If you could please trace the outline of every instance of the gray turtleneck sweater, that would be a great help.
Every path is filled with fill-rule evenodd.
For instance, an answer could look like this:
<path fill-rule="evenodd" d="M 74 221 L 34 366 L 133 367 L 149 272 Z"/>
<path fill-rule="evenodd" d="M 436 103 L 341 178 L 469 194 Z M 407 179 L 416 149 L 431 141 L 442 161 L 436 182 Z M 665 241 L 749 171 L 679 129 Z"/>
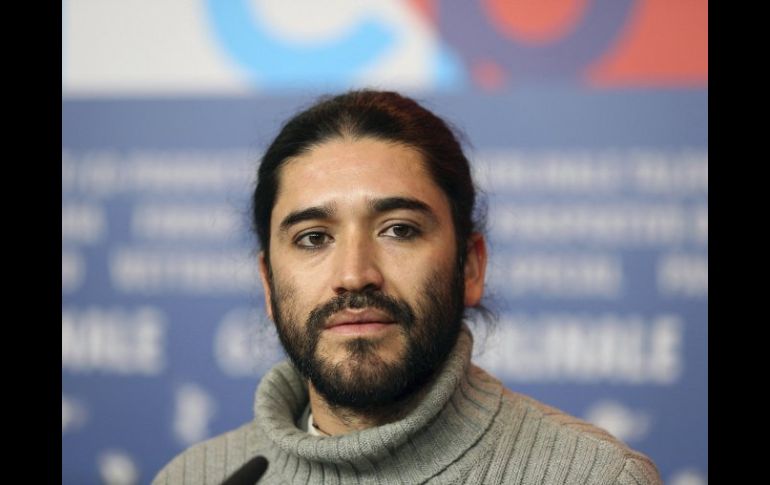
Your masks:
<path fill-rule="evenodd" d="M 339 436 L 317 437 L 302 430 L 297 424 L 308 403 L 307 385 L 289 362 L 283 362 L 266 373 L 256 392 L 255 419 L 238 428 L 193 446 L 176 457 L 157 474 L 152 484 L 219 484 L 255 455 L 263 455 L 268 461 L 268 468 L 259 483 L 326 484 L 366 483 L 416 483 L 593 484 L 633 485 L 662 484 L 657 469 L 648 457 L 632 450 L 603 430 L 525 396 L 505 389 L 499 381 L 471 363 L 472 338 L 467 329 L 461 333 L 455 348 L 437 377 L 430 385 L 425 397 L 410 414 L 398 421 L 381 426 Z"/>

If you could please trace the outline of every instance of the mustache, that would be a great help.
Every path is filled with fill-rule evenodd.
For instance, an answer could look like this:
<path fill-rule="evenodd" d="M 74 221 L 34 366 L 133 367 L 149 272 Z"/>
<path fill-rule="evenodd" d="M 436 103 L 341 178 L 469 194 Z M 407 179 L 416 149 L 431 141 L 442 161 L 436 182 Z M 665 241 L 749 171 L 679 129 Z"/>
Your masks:
<path fill-rule="evenodd" d="M 319 333 L 324 327 L 326 322 L 333 314 L 346 309 L 353 309 L 374 308 L 386 313 L 392 320 L 408 329 L 413 325 L 415 318 L 412 308 L 406 303 L 396 299 L 376 290 L 367 290 L 359 292 L 351 292 L 336 296 L 326 303 L 310 312 L 308 319 L 308 330 L 314 333 Z"/>

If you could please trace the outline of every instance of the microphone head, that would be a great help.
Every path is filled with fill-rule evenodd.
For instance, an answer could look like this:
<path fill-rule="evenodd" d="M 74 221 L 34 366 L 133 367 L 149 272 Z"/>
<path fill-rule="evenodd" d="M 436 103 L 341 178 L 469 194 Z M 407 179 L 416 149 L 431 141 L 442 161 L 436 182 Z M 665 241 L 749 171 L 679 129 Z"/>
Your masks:
<path fill-rule="evenodd" d="M 223 482 L 222 485 L 254 485 L 259 480 L 266 470 L 268 465 L 268 461 L 265 457 L 258 455 L 248 461 Z"/>

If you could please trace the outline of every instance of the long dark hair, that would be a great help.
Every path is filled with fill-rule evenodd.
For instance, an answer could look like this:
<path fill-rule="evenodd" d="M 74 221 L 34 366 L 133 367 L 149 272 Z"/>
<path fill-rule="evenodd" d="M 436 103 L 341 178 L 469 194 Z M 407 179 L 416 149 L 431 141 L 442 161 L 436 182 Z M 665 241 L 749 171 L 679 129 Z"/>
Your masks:
<path fill-rule="evenodd" d="M 265 153 L 259 166 L 257 183 L 252 200 L 252 223 L 266 260 L 269 261 L 271 215 L 280 182 L 280 168 L 285 161 L 306 152 L 330 139 L 347 137 L 352 139 L 367 137 L 399 143 L 418 150 L 422 154 L 426 166 L 434 180 L 447 196 L 450 202 L 460 264 L 464 263 L 465 243 L 473 231 L 483 231 L 484 210 L 477 207 L 477 191 L 472 179 L 469 163 L 457 138 L 446 122 L 413 100 L 395 92 L 367 90 L 356 90 L 339 95 L 322 97 L 317 103 L 288 120 Z"/>

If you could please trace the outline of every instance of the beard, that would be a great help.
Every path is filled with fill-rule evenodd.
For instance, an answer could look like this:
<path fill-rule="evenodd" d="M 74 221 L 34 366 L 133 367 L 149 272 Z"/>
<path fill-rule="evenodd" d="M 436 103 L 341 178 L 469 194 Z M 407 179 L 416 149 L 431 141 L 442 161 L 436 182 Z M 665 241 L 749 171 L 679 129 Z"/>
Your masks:
<path fill-rule="evenodd" d="M 276 286 L 273 275 L 268 278 L 271 291 L 271 306 L 279 338 L 286 352 L 299 373 L 311 382 L 318 393 L 332 406 L 361 411 L 375 411 L 385 409 L 400 401 L 407 399 L 424 386 L 444 363 L 457 340 L 464 316 L 464 271 L 454 266 L 450 274 L 435 272 L 427 278 L 416 301 L 416 309 L 404 301 L 371 289 L 339 295 L 312 310 L 303 324 L 293 305 L 295 289 L 287 285 Z M 333 361 L 320 353 L 318 348 L 327 319 L 342 309 L 374 308 L 386 313 L 398 328 L 403 345 L 395 362 L 383 359 L 378 352 L 381 343 L 377 338 L 359 337 L 350 338 L 338 345 L 346 352 L 342 357 L 339 353 Z"/>

